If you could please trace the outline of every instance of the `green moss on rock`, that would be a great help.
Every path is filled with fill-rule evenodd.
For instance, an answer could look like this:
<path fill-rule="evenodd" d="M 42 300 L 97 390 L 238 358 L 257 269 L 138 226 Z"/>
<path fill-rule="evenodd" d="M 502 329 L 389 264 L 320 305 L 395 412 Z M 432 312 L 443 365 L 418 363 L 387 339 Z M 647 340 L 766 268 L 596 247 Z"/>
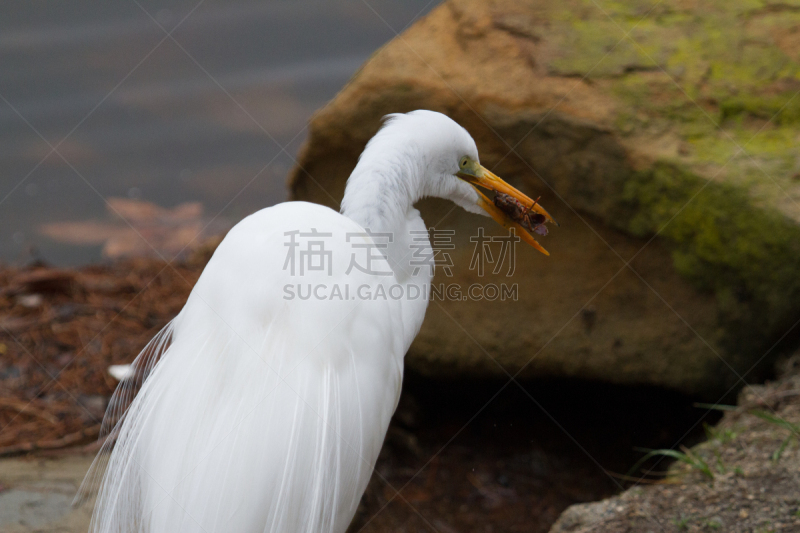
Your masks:
<path fill-rule="evenodd" d="M 721 342 L 730 352 L 749 352 L 767 349 L 775 338 L 785 333 L 794 318 L 800 315 L 800 226 L 773 210 L 765 210 L 754 206 L 751 198 L 741 188 L 709 181 L 668 163 L 659 163 L 646 171 L 637 172 L 623 185 L 622 204 L 628 215 L 620 217 L 620 226 L 637 236 L 659 235 L 670 242 L 675 269 L 703 290 L 713 291 L 718 300 L 722 322 L 728 326 Z"/>

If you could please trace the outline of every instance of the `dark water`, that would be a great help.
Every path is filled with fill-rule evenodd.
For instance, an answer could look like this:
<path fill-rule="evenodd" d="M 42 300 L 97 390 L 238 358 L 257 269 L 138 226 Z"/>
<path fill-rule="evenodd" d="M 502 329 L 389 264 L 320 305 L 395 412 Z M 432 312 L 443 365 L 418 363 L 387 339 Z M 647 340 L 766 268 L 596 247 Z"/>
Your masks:
<path fill-rule="evenodd" d="M 38 258 L 57 264 L 70 265 L 100 260 L 100 246 L 75 246 L 56 242 L 38 233 L 42 225 L 66 221 L 111 220 L 104 198 L 118 197 L 140 199 L 168 207 L 189 201 L 201 201 L 207 214 L 235 222 L 253 211 L 285 199 L 285 176 L 306 134 L 305 126 L 313 112 L 330 100 L 371 53 L 433 7 L 438 0 L 303 0 L 293 1 L 197 0 L 121 2 L 99 1 L 5 0 L 0 9 L 0 261 L 18 263 Z M 172 32 L 173 42 L 160 27 Z"/>

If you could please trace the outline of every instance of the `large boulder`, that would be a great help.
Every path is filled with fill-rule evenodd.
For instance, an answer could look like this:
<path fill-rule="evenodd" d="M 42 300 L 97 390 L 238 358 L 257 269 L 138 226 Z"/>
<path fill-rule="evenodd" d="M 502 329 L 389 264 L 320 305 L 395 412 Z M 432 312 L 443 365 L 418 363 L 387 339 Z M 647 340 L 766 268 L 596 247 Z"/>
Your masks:
<path fill-rule="evenodd" d="M 422 373 L 443 375 L 480 374 L 577 377 L 629 384 L 653 384 L 707 397 L 722 393 L 769 368 L 775 343 L 792 339 L 787 333 L 800 317 L 800 159 L 797 150 L 800 101 L 800 11 L 784 3 L 720 1 L 698 3 L 667 0 L 652 7 L 635 1 L 573 0 L 449 0 L 374 54 L 338 96 L 312 119 L 309 136 L 290 179 L 291 197 L 338 207 L 347 178 L 369 138 L 377 131 L 385 114 L 424 108 L 442 111 L 463 125 L 477 141 L 483 164 L 545 205 L 562 225 L 541 240 L 551 257 L 518 246 L 513 276 L 486 274 L 482 279 L 469 267 L 478 225 L 498 234 L 492 223 L 437 200 L 424 200 L 421 207 L 426 222 L 440 230 L 455 230 L 452 279 L 438 269 L 435 283 L 517 283 L 520 301 L 437 301 L 430 304 L 425 324 L 405 361 Z"/>

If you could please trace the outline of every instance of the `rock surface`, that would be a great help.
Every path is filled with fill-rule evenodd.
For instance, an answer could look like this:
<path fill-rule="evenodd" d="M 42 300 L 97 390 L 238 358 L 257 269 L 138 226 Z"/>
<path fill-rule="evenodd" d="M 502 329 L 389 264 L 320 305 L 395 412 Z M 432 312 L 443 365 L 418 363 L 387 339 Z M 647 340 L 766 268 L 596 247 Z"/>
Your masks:
<path fill-rule="evenodd" d="M 800 451 L 797 440 L 800 429 L 800 356 L 790 361 L 792 367 L 786 376 L 772 384 L 743 389 L 737 410 L 727 413 L 715 427 L 707 429 L 710 440 L 687 451 L 689 462 L 678 462 L 671 468 L 667 484 L 634 487 L 619 495 L 596 503 L 574 505 L 564 511 L 549 533 L 610 533 L 658 531 L 800 531 Z"/>
<path fill-rule="evenodd" d="M 519 373 L 523 376 L 569 376 L 631 384 L 654 384 L 713 398 L 770 368 L 768 351 L 800 317 L 800 164 L 795 148 L 800 120 L 800 11 L 792 4 L 755 1 L 659 2 L 652 6 L 633 1 L 577 0 L 449 0 L 377 52 L 328 106 L 316 115 L 290 183 L 292 197 L 338 207 L 349 172 L 385 114 L 423 108 L 444 112 L 462 124 L 476 139 L 483 164 L 542 202 L 562 225 L 540 241 L 553 254 L 548 258 L 518 247 L 514 276 L 488 274 L 481 279 L 469 268 L 478 225 L 499 236 L 492 224 L 440 201 L 426 199 L 420 208 L 427 223 L 439 230 L 455 230 L 452 279 L 438 269 L 435 283 L 459 283 L 464 291 L 472 282 L 518 284 L 519 302 L 441 300 L 430 304 L 425 324 L 406 361 L 410 366 L 432 375 Z"/>

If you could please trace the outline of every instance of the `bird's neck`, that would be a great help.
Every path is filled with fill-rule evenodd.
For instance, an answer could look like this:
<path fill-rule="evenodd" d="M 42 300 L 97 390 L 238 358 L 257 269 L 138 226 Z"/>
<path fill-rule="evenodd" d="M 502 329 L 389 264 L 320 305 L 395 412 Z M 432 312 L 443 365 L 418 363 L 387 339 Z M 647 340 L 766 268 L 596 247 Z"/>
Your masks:
<path fill-rule="evenodd" d="M 397 283 L 405 285 L 409 295 L 413 285 L 420 297 L 401 300 L 403 328 L 406 351 L 420 329 L 428 302 L 428 295 L 433 277 L 433 265 L 425 262 L 425 258 L 432 258 L 433 254 L 425 223 L 413 204 L 428 193 L 424 188 L 426 167 L 424 159 L 409 149 L 402 151 L 379 145 L 380 137 L 375 137 L 362 155 L 356 167 L 348 180 L 342 204 L 342 213 L 370 232 L 388 234 L 391 238 L 391 242 L 379 237 L 375 240 L 387 246 L 380 249 L 393 271 Z"/>
<path fill-rule="evenodd" d="M 379 147 L 369 146 L 348 180 L 340 212 L 370 232 L 389 235 L 380 241 L 387 245 L 383 249 L 398 280 L 405 280 L 415 269 L 409 267 L 409 260 L 420 247 L 430 248 L 425 226 L 418 211 L 413 207 L 414 203 L 425 195 L 424 180 L 425 165 L 423 159 L 410 151 L 383 151 L 380 158 L 370 152 L 380 152 Z"/>
<path fill-rule="evenodd" d="M 413 204 L 423 196 L 423 187 L 425 166 L 422 161 L 412 149 L 386 151 L 374 142 L 382 139 L 376 138 L 367 147 L 348 180 L 342 204 L 342 214 L 372 231 L 390 231 L 394 229 L 394 225 L 406 218 L 407 213 L 413 208 Z"/>

